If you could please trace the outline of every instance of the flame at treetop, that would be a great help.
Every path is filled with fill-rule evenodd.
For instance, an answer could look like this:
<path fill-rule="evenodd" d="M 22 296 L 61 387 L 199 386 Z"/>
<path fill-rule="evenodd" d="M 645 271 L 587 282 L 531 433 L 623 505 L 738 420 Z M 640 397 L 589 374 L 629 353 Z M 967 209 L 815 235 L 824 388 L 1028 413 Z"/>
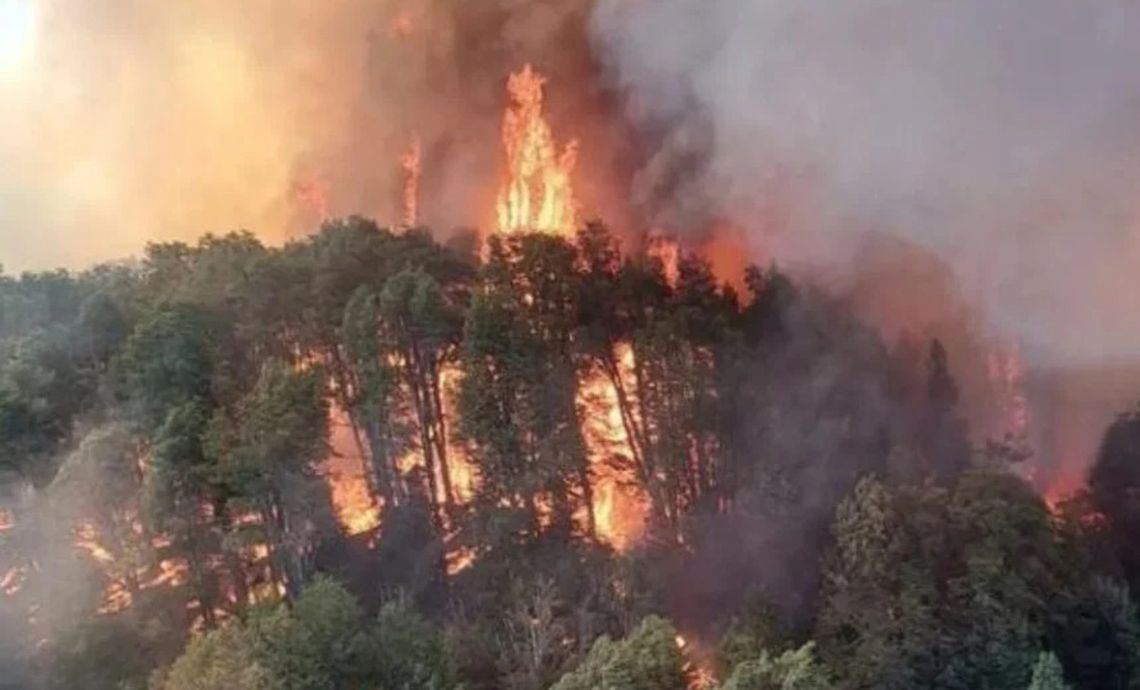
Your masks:
<path fill-rule="evenodd" d="M 408 149 L 401 158 L 401 166 L 405 175 L 403 194 L 403 225 L 408 228 L 415 227 L 418 222 L 418 192 L 421 169 L 421 151 L 420 142 L 417 136 L 413 137 Z"/>
<path fill-rule="evenodd" d="M 497 197 L 498 230 L 502 233 L 538 232 L 563 235 L 573 235 L 577 219 L 576 204 L 570 177 L 576 163 L 577 141 L 570 141 L 560 152 L 543 112 L 543 89 L 545 79 L 528 65 L 510 76 L 507 85 L 510 101 L 503 120 L 502 135 L 507 160 L 506 177 Z"/>

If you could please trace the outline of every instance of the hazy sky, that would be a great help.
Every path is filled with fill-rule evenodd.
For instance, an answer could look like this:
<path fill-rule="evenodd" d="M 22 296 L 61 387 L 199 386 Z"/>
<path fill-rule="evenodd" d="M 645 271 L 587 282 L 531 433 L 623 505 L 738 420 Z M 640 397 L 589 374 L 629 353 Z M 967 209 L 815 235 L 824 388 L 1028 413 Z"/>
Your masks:
<path fill-rule="evenodd" d="M 496 141 L 504 78 L 524 60 L 535 60 L 561 95 L 573 87 L 594 95 L 601 84 L 626 98 L 629 120 L 652 133 L 640 146 L 632 199 L 667 221 L 711 212 L 733 216 L 767 255 L 826 266 L 837 281 L 857 267 L 861 238 L 868 229 L 895 236 L 942 257 L 991 322 L 1053 358 L 1122 358 L 1140 354 L 1140 40 L 1140 4 L 1129 0 L 960 0 L 956 2 L 793 0 L 334 0 L 192 0 L 0 0 L 0 261 L 8 270 L 70 266 L 137 253 L 145 242 L 248 227 L 270 241 L 313 229 L 323 208 L 334 215 L 360 211 L 387 222 L 398 217 L 399 157 L 414 133 L 424 138 L 426 187 L 433 226 L 483 222 L 498 163 Z M 563 132 L 583 139 L 580 187 L 618 189 L 604 178 L 628 159 L 624 129 Z M 581 77 L 581 55 L 592 54 L 605 73 L 604 85 Z M 590 16 L 590 41 L 564 30 Z M 569 117 L 582 130 L 601 118 Z M 780 224 L 765 222 L 773 207 L 780 208 Z"/>
<path fill-rule="evenodd" d="M 69 266 L 136 253 L 147 239 L 192 238 L 204 232 L 248 228 L 270 238 L 281 237 L 314 218 L 303 218 L 306 208 L 294 200 L 297 188 L 326 184 L 324 159 L 351 145 L 346 133 L 362 130 L 351 121 L 361 115 L 361 86 L 369 41 L 399 40 L 384 34 L 393 3 L 339 1 L 330 3 L 272 0 L 154 2 L 147 0 L 0 0 L 0 259 L 8 268 Z M 360 149 L 362 158 L 394 142 L 376 141 L 374 150 Z M 384 213 L 386 201 L 361 211 Z"/>

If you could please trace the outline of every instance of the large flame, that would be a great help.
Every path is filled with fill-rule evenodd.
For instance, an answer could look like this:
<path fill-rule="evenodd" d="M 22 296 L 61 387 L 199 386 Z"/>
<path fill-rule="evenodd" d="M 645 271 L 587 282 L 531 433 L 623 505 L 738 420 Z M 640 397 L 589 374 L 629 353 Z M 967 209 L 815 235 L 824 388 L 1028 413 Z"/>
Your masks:
<path fill-rule="evenodd" d="M 576 162 L 577 141 L 570 141 L 560 152 L 543 112 L 543 87 L 546 80 L 528 65 L 509 77 L 507 86 L 510 102 L 503 120 L 502 135 L 507 158 L 506 177 L 498 195 L 497 204 L 498 229 L 501 233 L 538 232 L 572 236 L 578 215 L 570 176 Z"/>
<path fill-rule="evenodd" d="M 540 232 L 569 237 L 575 233 L 578 209 L 570 177 L 576 163 L 577 141 L 571 141 L 560 151 L 543 113 L 543 77 L 528 65 L 508 78 L 509 104 L 504 116 L 502 136 L 507 163 L 506 177 L 497 199 L 498 231 L 502 234 Z M 629 443 L 622 420 L 617 393 L 602 371 L 584 374 L 578 383 L 577 402 L 589 455 L 594 525 L 598 537 L 620 551 L 629 548 L 643 532 L 645 508 L 631 480 L 616 460 L 630 457 Z M 625 346 L 619 354 L 623 367 L 632 368 L 632 350 Z M 549 509 L 550 497 L 542 497 L 538 506 Z M 675 271 L 676 245 L 671 243 L 674 259 L 670 264 Z M 578 521 L 586 523 L 583 510 Z M 539 517 L 549 520 L 549 513 Z"/>

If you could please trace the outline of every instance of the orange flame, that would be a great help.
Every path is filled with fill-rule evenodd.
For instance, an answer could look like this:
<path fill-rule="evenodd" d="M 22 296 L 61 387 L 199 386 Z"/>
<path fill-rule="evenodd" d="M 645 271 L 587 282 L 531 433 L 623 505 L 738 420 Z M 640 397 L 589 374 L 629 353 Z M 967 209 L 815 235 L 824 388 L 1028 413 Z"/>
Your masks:
<path fill-rule="evenodd" d="M 677 634 L 674 641 L 684 660 L 684 669 L 689 679 L 688 686 L 689 690 L 707 690 L 715 687 L 716 681 L 709 655 L 690 643 L 684 636 Z"/>
<path fill-rule="evenodd" d="M 323 464 L 323 472 L 327 478 L 332 502 L 338 520 L 349 536 L 372 530 L 379 525 L 380 517 L 379 505 L 372 495 L 366 476 L 365 460 L 361 455 L 346 413 L 338 407 L 330 411 L 330 439 L 331 453 Z"/>
<path fill-rule="evenodd" d="M 507 161 L 506 178 L 497 198 L 498 230 L 502 233 L 538 232 L 570 236 L 576 227 L 576 204 L 570 177 L 576 162 L 578 142 L 572 140 L 559 152 L 550 127 L 543 115 L 543 87 L 546 79 L 527 65 L 522 70 L 509 76 L 507 86 L 510 102 L 504 117 L 502 135 Z"/>
<path fill-rule="evenodd" d="M 588 451 L 592 478 L 593 506 L 598 537 L 619 551 L 625 551 L 633 545 L 644 532 L 647 507 L 645 500 L 629 473 L 613 461 L 617 458 L 630 458 L 632 452 L 621 414 L 617 392 L 612 382 L 600 372 L 593 372 L 584 376 L 580 382 L 577 397 L 578 406 L 581 411 L 583 431 Z M 627 344 L 619 344 L 617 352 L 621 377 L 632 377 L 633 363 L 633 351 Z"/>
<path fill-rule="evenodd" d="M 448 466 L 453 491 L 459 504 L 467 504 L 474 496 L 477 480 L 476 469 L 469 456 L 465 445 L 457 438 L 456 434 L 452 433 L 448 435 Z M 457 390 L 462 373 L 457 363 L 445 363 L 442 367 L 440 373 L 442 396 L 443 414 L 445 419 L 452 422 L 458 418 L 458 412 L 456 400 Z"/>
<path fill-rule="evenodd" d="M 418 222 L 418 194 L 421 171 L 421 151 L 419 137 L 414 135 L 408 149 L 401 158 L 401 165 L 405 174 L 403 194 L 403 225 L 410 228 L 416 226 Z"/>
<path fill-rule="evenodd" d="M 677 283 L 679 275 L 680 247 L 676 240 L 670 238 L 660 234 L 655 233 L 650 235 L 649 241 L 646 253 L 650 256 L 658 259 L 662 264 L 666 280 L 669 285 L 675 287 Z"/>
<path fill-rule="evenodd" d="M 113 565 L 115 561 L 113 554 L 99 543 L 97 530 L 93 524 L 84 522 L 80 524 L 75 531 L 76 537 L 75 546 L 86 552 L 97 564 L 104 567 Z"/>

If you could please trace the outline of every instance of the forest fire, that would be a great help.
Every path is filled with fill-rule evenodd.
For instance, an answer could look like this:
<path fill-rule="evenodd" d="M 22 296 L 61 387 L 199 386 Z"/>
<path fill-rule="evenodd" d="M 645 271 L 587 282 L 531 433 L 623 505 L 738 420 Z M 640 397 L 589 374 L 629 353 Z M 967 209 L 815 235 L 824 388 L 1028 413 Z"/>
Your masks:
<path fill-rule="evenodd" d="M 1066 54 L 1081 12 L 1036 27 L 1050 2 L 1026 16 L 925 10 L 891 6 L 891 60 L 865 46 L 880 38 L 883 17 L 850 5 L 826 11 L 794 1 L 709 0 L 695 18 L 684 0 L 392 1 L 206 11 L 204 21 L 104 4 L 83 14 L 131 40 L 73 58 L 107 67 L 112 94 L 36 73 L 9 126 L 17 187 L 17 229 L 77 216 L 84 237 L 109 219 L 170 233 L 124 244 L 138 259 L 0 281 L 0 668 L 19 667 L 14 686 L 228 690 L 235 687 L 602 688 L 641 679 L 661 690 L 734 688 L 1138 686 L 1134 644 L 1140 558 L 1124 547 L 1140 538 L 1140 412 L 1128 413 L 1140 387 L 1139 330 L 1111 329 L 1133 281 L 1068 274 L 1050 246 L 1089 266 L 1115 265 L 1116 241 L 1084 227 L 1125 216 L 1110 197 L 1140 180 L 1121 107 L 1092 123 L 1072 103 L 1113 104 L 1100 79 L 1135 102 L 1140 80 L 1111 77 L 1134 21 L 1097 21 L 1097 44 Z M 94 108 L 91 130 L 35 126 L 41 82 Z M 35 31 L 71 27 L 33 60 L 79 76 L 62 42 L 89 37 L 61 10 Z M 1095 313 L 1061 319 L 1034 311 L 1042 293 Z M 41 160 L 42 141 L 62 141 L 58 162 Z M 230 227 L 252 230 L 192 239 L 189 233 Z M 1074 68 L 1022 73 L 1022 64 L 1069 65 Z M 57 190 L 64 203 L 40 203 L 38 188 Z M 1045 227 L 1055 215 L 1086 234 Z M 1076 138 L 1096 128 L 1097 148 Z M 1053 91 L 1070 97 L 1050 114 Z"/>
<path fill-rule="evenodd" d="M 498 229 L 500 233 L 539 232 L 571 236 L 576 228 L 577 212 L 571 177 L 576 162 L 578 143 L 572 140 L 560 150 L 543 113 L 543 91 L 545 79 L 528 65 L 510 76 L 507 85 L 510 103 L 503 119 L 502 134 L 507 163 L 505 182 L 498 195 L 497 208 Z"/>

